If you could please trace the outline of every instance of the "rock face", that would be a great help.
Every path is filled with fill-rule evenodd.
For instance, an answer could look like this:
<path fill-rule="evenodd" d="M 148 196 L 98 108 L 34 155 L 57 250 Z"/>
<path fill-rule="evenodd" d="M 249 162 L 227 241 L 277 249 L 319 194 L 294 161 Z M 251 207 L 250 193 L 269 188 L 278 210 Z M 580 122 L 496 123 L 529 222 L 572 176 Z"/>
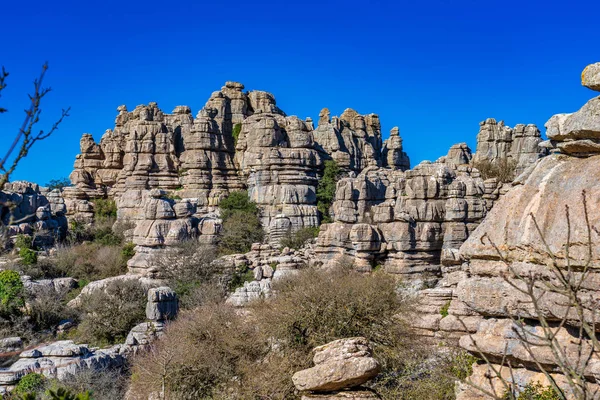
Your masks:
<path fill-rule="evenodd" d="M 332 207 L 333 223 L 322 225 L 316 248 L 317 255 L 327 263 L 345 262 L 344 257 L 351 256 L 358 269 L 369 271 L 376 265 L 381 265 L 387 272 L 409 276 L 416 275 L 427 277 L 439 275 L 441 262 L 453 263 L 454 250 L 458 248 L 484 217 L 498 195 L 498 185 L 496 181 L 484 182 L 480 177 L 479 172 L 468 165 L 471 152 L 465 144 L 454 145 L 448 155 L 434 162 L 423 162 L 411 170 L 404 171 L 373 167 L 366 168 L 357 177 L 341 179 L 337 184 L 335 201 Z"/>
<path fill-rule="evenodd" d="M 582 85 L 596 91 L 600 91 L 600 63 L 596 63 L 587 66 L 582 73 L 581 79 L 582 81 Z"/>
<path fill-rule="evenodd" d="M 551 267 L 553 256 L 559 269 L 566 273 L 567 256 L 572 278 L 581 279 L 586 265 L 596 266 L 600 260 L 595 229 L 600 222 L 598 200 L 600 196 L 600 152 L 584 143 L 594 143 L 600 135 L 600 116 L 595 111 L 598 98 L 590 100 L 579 112 L 570 115 L 560 114 L 551 118 L 546 125 L 555 153 L 541 160 L 515 181 L 514 186 L 494 207 L 488 216 L 460 248 L 460 255 L 465 261 L 447 286 L 454 287 L 448 316 L 443 319 L 450 318 L 456 332 L 471 332 L 460 339 L 460 346 L 476 354 L 482 353 L 498 365 L 504 358 L 516 366 L 506 378 L 521 389 L 528 383 L 538 381 L 549 385 L 540 368 L 541 364 L 551 373 L 558 385 L 565 389 L 568 398 L 575 396 L 558 367 L 558 362 L 545 342 L 539 339 L 543 330 L 540 320 L 542 316 L 547 320 L 568 363 L 578 365 L 579 350 L 591 354 L 590 361 L 581 365 L 581 372 L 597 392 L 600 360 L 589 339 L 578 340 L 576 327 L 581 325 L 581 317 L 570 307 L 564 293 L 549 288 L 561 284 Z M 598 319 L 596 303 L 599 275 L 593 266 L 583 280 L 577 294 L 582 301 L 582 316 L 588 322 Z M 471 380 L 484 388 L 501 390 L 499 379 L 487 380 L 487 365 L 477 365 Z M 539 312 L 535 310 L 529 296 L 515 287 L 525 288 L 527 281 L 517 277 L 535 277 L 533 290 L 538 299 Z M 459 400 L 487 398 L 465 385 L 457 396 Z M 519 334 L 525 336 L 530 345 L 519 339 Z M 524 325 L 515 325 L 515 320 L 522 320 Z M 467 324 L 458 323 L 467 318 Z"/>
<path fill-rule="evenodd" d="M 348 108 L 340 117 L 331 117 L 326 109 L 322 111 L 318 128 L 314 128 L 312 120 L 287 115 L 277 107 L 273 94 L 261 91 L 243 92 L 244 86 L 235 82 L 228 82 L 218 91 L 214 92 L 194 119 L 188 106 L 177 106 L 171 114 L 166 114 L 154 103 L 138 106 L 130 113 L 125 106 L 119 106 L 114 128 L 106 131 L 98 144 L 89 133 L 83 135 L 71 179 L 73 186 L 65 190 L 65 198 L 69 208 L 69 217 L 89 222 L 93 219 L 94 199 L 101 197 L 114 198 L 118 204 L 118 219 L 136 224 L 133 240 L 137 247 L 135 256 L 129 263 L 130 272 L 154 275 L 151 257 L 156 251 L 184 238 L 198 237 L 202 243 L 214 243 L 220 228 L 218 204 L 230 192 L 245 189 L 261 209 L 260 217 L 270 242 L 275 245 L 283 235 L 305 227 L 319 226 L 319 216 L 316 205 L 316 190 L 325 159 L 335 159 L 345 173 L 356 173 L 368 166 L 385 166 L 393 170 L 405 170 L 410 166 L 397 127 L 383 147 L 379 119 L 375 114 L 363 116 Z"/>
<path fill-rule="evenodd" d="M 36 231 L 36 245 L 44 246 L 53 244 L 56 237 L 61 238 L 67 233 L 68 225 L 66 217 L 67 209 L 65 202 L 59 190 L 49 191 L 33 183 L 22 181 L 16 181 L 5 185 L 4 191 L 0 191 L 0 216 L 3 225 L 7 227 L 7 233 L 10 238 L 20 234 L 29 235 Z"/>
<path fill-rule="evenodd" d="M 485 160 L 493 163 L 505 160 L 514 163 L 516 170 L 516 175 L 518 175 L 539 158 L 545 154 L 545 150 L 538 145 L 543 141 L 539 130 L 535 125 L 531 124 L 527 125 L 519 124 L 513 128 L 504 125 L 503 121 L 497 122 L 494 118 L 490 118 L 480 123 L 480 130 L 477 136 L 477 145 L 476 152 L 474 156 L 474 162 L 480 162 Z"/>
<path fill-rule="evenodd" d="M 355 388 L 374 378 L 380 372 L 380 365 L 372 356 L 372 351 L 367 339 L 359 337 L 358 338 L 340 339 L 314 349 L 314 367 L 295 373 L 292 378 L 295 387 L 301 391 L 326 392 L 335 392 L 341 390 Z M 322 397 L 307 395 L 305 399 L 322 398 L 347 398 L 351 399 L 360 398 L 378 398 L 375 394 L 362 391 L 355 392 L 349 391 L 342 394 L 336 393 Z"/>

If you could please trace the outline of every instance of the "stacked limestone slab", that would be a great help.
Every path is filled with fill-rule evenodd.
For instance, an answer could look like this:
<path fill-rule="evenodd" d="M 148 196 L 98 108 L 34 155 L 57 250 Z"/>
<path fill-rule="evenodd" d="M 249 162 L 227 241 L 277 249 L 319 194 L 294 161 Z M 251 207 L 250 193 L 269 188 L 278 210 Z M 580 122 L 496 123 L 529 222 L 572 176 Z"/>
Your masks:
<path fill-rule="evenodd" d="M 66 217 L 67 211 L 67 206 L 59 190 L 50 191 L 33 183 L 22 181 L 16 181 L 5 185 L 4 190 L 0 191 L 0 214 L 1 224 L 7 228 L 6 234 L 9 238 L 13 238 L 20 234 L 30 235 L 36 232 L 36 246 L 52 245 L 55 239 L 63 237 L 67 232 L 68 226 Z"/>
<path fill-rule="evenodd" d="M 558 283 L 550 267 L 554 255 L 561 270 L 566 274 L 567 249 L 573 276 L 580 276 L 587 266 L 589 273 L 578 292 L 584 306 L 585 321 L 597 321 L 598 274 L 597 270 L 600 260 L 596 227 L 600 225 L 600 185 L 600 150 L 597 146 L 600 135 L 600 96 L 592 99 L 576 113 L 554 115 L 546 125 L 553 154 L 542 159 L 517 180 L 514 187 L 496 204 L 484 221 L 460 248 L 460 255 L 465 261 L 453 280 L 452 299 L 448 318 L 453 319 L 457 333 L 472 332 L 460 338 L 460 346 L 478 355 L 483 354 L 499 369 L 500 362 L 511 363 L 513 370 L 503 367 L 503 377 L 521 389 L 528 383 L 550 384 L 540 367 L 544 367 L 570 399 L 575 395 L 560 371 L 554 353 L 533 336 L 542 334 L 541 315 L 549 322 L 566 360 L 573 365 L 579 365 L 577 359 L 581 349 L 590 356 L 590 361 L 582 372 L 592 390 L 599 390 L 597 383 L 600 373 L 600 356 L 589 340 L 579 341 L 576 330 L 581 320 L 567 305 L 571 303 L 563 294 L 549 289 Z M 501 395 L 505 389 L 484 363 L 474 366 L 472 382 Z M 539 312 L 535 311 L 530 298 L 513 286 L 524 288 L 525 283 L 516 276 L 534 276 L 534 290 L 539 299 Z M 583 71 L 583 84 L 598 91 L 599 68 L 596 64 Z M 456 398 L 463 400 L 491 398 L 465 384 Z M 525 333 L 532 346 L 526 345 L 516 332 Z M 517 325 L 514 320 L 524 321 L 524 329 Z M 584 208 L 583 193 L 587 202 L 587 218 Z M 592 240 L 591 252 L 587 243 Z"/>
<path fill-rule="evenodd" d="M 302 400 L 320 399 L 373 400 L 380 398 L 376 393 L 361 386 L 377 376 L 381 369 L 379 362 L 373 356 L 369 341 L 362 337 L 355 337 L 336 340 L 327 344 L 317 347 L 313 351 L 313 361 L 316 366 L 295 373 L 292 378 L 295 388 L 302 392 Z"/>
<path fill-rule="evenodd" d="M 474 158 L 474 162 L 488 161 L 494 163 L 505 161 L 514 163 L 517 176 L 521 173 L 530 165 L 545 154 L 545 149 L 539 146 L 542 141 L 541 134 L 538 128 L 532 124 L 525 125 L 520 123 L 513 128 L 505 125 L 503 121 L 497 122 L 494 118 L 489 118 L 480 123 L 480 130 L 477 136 L 477 146 Z"/>
<path fill-rule="evenodd" d="M 441 263 L 454 263 L 455 252 L 484 217 L 498 195 L 498 185 L 496 181 L 484 183 L 477 170 L 470 167 L 471 153 L 466 144 L 458 144 L 451 148 L 448 155 L 434 162 L 422 162 L 411 170 L 367 167 L 356 178 L 344 178 L 338 182 L 332 211 L 334 222 L 322 226 L 318 239 L 316 252 L 326 263 L 347 262 L 346 257 L 350 256 L 358 269 L 369 271 L 378 264 L 388 272 L 405 276 L 432 277 L 439 276 Z"/>

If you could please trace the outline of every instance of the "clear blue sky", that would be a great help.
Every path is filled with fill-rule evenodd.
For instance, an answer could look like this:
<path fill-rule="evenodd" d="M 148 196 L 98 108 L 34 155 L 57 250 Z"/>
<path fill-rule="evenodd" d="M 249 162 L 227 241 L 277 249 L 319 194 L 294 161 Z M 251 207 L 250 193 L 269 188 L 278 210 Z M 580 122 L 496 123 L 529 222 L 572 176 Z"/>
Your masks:
<path fill-rule="evenodd" d="M 385 138 L 392 127 L 398 124 L 413 165 L 424 159 L 437 159 L 454 143 L 465 141 L 474 149 L 479 122 L 489 117 L 505 120 L 507 124 L 534 123 L 541 127 L 555 113 L 575 111 L 595 93 L 580 86 L 579 75 L 587 64 L 600 61 L 597 18 L 600 13 L 600 2 L 594 1 L 395 1 L 175 1 L 25 1 L 3 0 L 0 9 L 0 62 L 11 74 L 0 104 L 11 111 L 0 117 L 1 151 L 2 155 L 20 125 L 27 102 L 26 94 L 45 59 L 50 63 L 46 83 L 54 89 L 45 100 L 40 128 L 49 126 L 63 107 L 72 106 L 71 115 L 53 137 L 37 145 L 13 177 L 45 184 L 50 179 L 68 176 L 79 148 L 79 137 L 86 131 L 98 140 L 106 129 L 113 128 L 117 105 L 125 104 L 130 108 L 154 100 L 168 113 L 177 105 L 191 105 L 194 114 L 202 107 L 212 91 L 219 89 L 227 79 L 242 82 L 248 88 L 274 92 L 279 106 L 289 114 L 316 119 L 321 108 L 327 107 L 337 116 L 348 106 L 362 113 L 379 113 Z"/>

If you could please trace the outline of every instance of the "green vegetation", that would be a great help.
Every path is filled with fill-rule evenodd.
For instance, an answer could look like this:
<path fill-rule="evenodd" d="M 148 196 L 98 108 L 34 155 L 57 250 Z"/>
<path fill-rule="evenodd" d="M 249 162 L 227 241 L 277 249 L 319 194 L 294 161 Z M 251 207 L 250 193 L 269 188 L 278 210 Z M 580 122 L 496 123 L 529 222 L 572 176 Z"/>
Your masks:
<path fill-rule="evenodd" d="M 319 181 L 316 193 L 317 201 L 317 207 L 321 215 L 322 222 L 327 223 L 331 222 L 329 211 L 335 197 L 336 184 L 342 174 L 337 164 L 334 160 L 326 160 L 324 164 L 325 166 L 323 176 Z"/>
<path fill-rule="evenodd" d="M 21 309 L 25 304 L 25 292 L 23 284 L 17 271 L 5 270 L 0 272 L 0 317 L 8 319 L 21 314 Z"/>
<path fill-rule="evenodd" d="M 236 123 L 238 124 L 235 124 L 232 130 L 232 135 L 234 144 L 234 148 L 237 144 L 238 139 L 242 128 L 242 124 L 240 123 Z"/>
<path fill-rule="evenodd" d="M 280 245 L 283 247 L 288 247 L 291 249 L 299 249 L 303 246 L 309 241 L 317 237 L 319 233 L 319 227 L 307 227 L 299 230 L 295 232 L 288 231 L 288 234 L 280 240 Z"/>
<path fill-rule="evenodd" d="M 440 315 L 444 318 L 449 315 L 449 309 L 451 302 L 452 301 L 447 301 L 440 309 Z"/>
<path fill-rule="evenodd" d="M 95 218 L 101 219 L 104 218 L 117 218 L 117 207 L 115 201 L 111 199 L 97 198 L 93 200 L 94 208 L 94 212 Z"/>
<path fill-rule="evenodd" d="M 61 178 L 59 179 L 54 179 L 47 183 L 46 186 L 49 190 L 57 190 L 55 189 L 61 190 L 72 185 L 71 184 L 69 178 Z"/>
<path fill-rule="evenodd" d="M 517 395 L 514 394 L 508 391 L 503 395 L 502 399 L 509 400 L 561 400 L 563 397 L 556 393 L 552 387 L 548 386 L 544 386 L 538 382 L 527 384 L 523 390 Z"/>
<path fill-rule="evenodd" d="M 515 178 L 517 165 L 515 161 L 504 158 L 494 162 L 492 162 L 485 160 L 477 162 L 473 162 L 472 166 L 479 170 L 483 179 L 485 180 L 495 178 L 504 183 L 511 183 Z"/>
<path fill-rule="evenodd" d="M 259 210 L 255 202 L 250 200 L 246 191 L 231 192 L 227 197 L 220 202 L 221 216 L 223 220 L 223 226 L 222 233 L 219 244 L 219 250 L 221 254 L 227 254 L 244 253 L 250 251 L 252 243 L 262 242 L 264 236 L 264 232 L 259 217 Z"/>
<path fill-rule="evenodd" d="M 21 394 L 21 395 L 38 391 L 40 389 L 44 386 L 46 380 L 44 376 L 40 374 L 36 373 L 30 373 L 26 375 L 19 381 L 14 390 L 14 394 Z"/>
<path fill-rule="evenodd" d="M 221 211 L 221 216 L 223 220 L 228 219 L 234 212 L 239 211 L 249 215 L 259 215 L 259 210 L 257 204 L 249 199 L 247 191 L 235 191 L 230 193 L 227 197 L 221 200 L 219 204 L 219 207 Z"/>
<path fill-rule="evenodd" d="M 253 270 L 249 269 L 246 265 L 243 266 L 236 269 L 229 284 L 229 290 L 232 291 L 239 287 L 242 287 L 246 282 L 250 282 L 254 280 L 254 275 Z"/>

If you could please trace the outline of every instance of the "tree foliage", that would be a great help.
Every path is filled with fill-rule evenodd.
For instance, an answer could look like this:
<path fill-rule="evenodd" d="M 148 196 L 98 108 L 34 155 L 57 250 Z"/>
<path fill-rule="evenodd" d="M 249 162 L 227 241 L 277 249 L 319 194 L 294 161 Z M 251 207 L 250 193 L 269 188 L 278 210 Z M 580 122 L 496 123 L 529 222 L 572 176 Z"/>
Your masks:
<path fill-rule="evenodd" d="M 322 222 L 327 223 L 331 222 L 331 218 L 329 210 L 335 197 L 336 185 L 341 175 L 341 172 L 335 160 L 326 160 L 324 164 L 325 165 L 324 169 L 323 176 L 319 181 L 316 193 L 317 201 L 317 207 L 321 215 Z"/>
<path fill-rule="evenodd" d="M 69 179 L 70 178 L 60 178 L 58 179 L 53 179 L 49 181 L 46 185 L 46 187 L 50 190 L 57 190 L 55 189 L 61 190 L 72 185 Z"/>
<path fill-rule="evenodd" d="M 237 191 L 229 194 L 229 196 L 222 200 L 219 205 L 223 222 L 222 232 L 219 244 L 219 249 L 222 254 L 244 253 L 250 251 L 252 243 L 262 242 L 264 236 L 264 232 L 259 217 L 259 210 L 255 202 L 250 200 L 246 191 Z"/>

